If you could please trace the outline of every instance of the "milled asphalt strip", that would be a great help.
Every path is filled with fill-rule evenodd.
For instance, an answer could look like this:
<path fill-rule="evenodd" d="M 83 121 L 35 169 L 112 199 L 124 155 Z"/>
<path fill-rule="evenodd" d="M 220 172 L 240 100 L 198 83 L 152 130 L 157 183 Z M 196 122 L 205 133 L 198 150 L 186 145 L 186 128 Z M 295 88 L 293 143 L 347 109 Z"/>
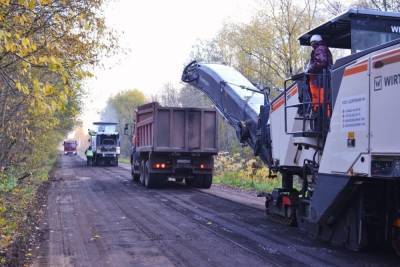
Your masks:
<path fill-rule="evenodd" d="M 257 242 L 266 248 L 277 248 L 278 252 L 290 258 L 294 256 L 294 260 L 299 264 L 302 262 L 309 265 L 320 266 L 336 265 L 343 266 L 365 266 L 368 262 L 368 266 L 396 266 L 391 256 L 385 260 L 386 256 L 373 254 L 357 253 L 352 252 L 330 247 L 317 241 L 312 241 L 306 234 L 296 233 L 290 229 L 269 223 L 256 223 L 257 218 L 248 214 L 251 209 L 258 209 L 253 212 L 259 212 L 265 210 L 246 203 L 242 203 L 236 198 L 224 197 L 217 193 L 212 194 L 209 190 L 197 189 L 172 190 L 167 188 L 166 191 L 160 190 L 150 190 L 131 183 L 130 168 L 130 164 L 120 164 L 120 168 L 111 167 L 105 168 L 93 168 L 101 172 L 107 172 L 108 177 L 115 177 L 128 187 L 121 189 L 135 198 L 135 192 L 149 196 L 159 198 L 166 198 L 167 202 L 161 200 L 160 204 L 165 205 L 170 209 L 178 212 L 202 226 L 209 221 L 214 222 L 211 226 L 206 224 L 208 231 L 212 232 L 217 231 L 216 235 L 228 241 L 239 243 L 239 245 L 251 250 L 255 248 L 253 242 Z M 220 209 L 228 209 L 233 208 L 231 212 L 235 214 L 233 219 L 229 214 L 218 216 Z M 223 232 L 225 227 L 236 234 L 232 236 Z M 218 203 L 218 198 L 233 202 L 232 204 L 224 203 Z M 217 198 L 207 200 L 207 195 L 212 195 Z M 248 209 L 238 207 L 241 205 L 251 207 Z M 277 259 L 279 265 L 286 261 Z M 203 195 L 194 194 L 194 190 Z M 249 216 L 250 221 L 242 216 Z M 287 265 L 293 265 L 288 260 Z M 246 237 L 252 242 L 248 243 Z M 181 194 L 186 191 L 189 194 Z"/>
<path fill-rule="evenodd" d="M 361 253 L 357 253 L 331 247 L 327 244 L 323 244 L 316 240 L 308 240 L 309 239 L 305 233 L 304 239 L 309 241 L 305 244 L 300 244 L 294 240 L 290 242 L 290 235 L 287 241 L 276 247 L 280 247 L 279 251 L 288 256 L 291 255 L 297 255 L 296 258 L 305 260 L 305 262 L 314 266 L 360 266 L 359 264 L 363 258 L 368 261 L 367 258 L 370 258 L 370 266 L 380 266 L 379 256 L 377 257 L 373 255 L 364 255 Z M 202 210 L 204 216 L 208 217 L 211 221 L 217 222 L 217 224 L 225 225 L 227 222 L 235 228 L 240 227 L 234 231 L 237 232 L 247 231 L 247 227 L 237 220 L 224 221 L 228 218 L 221 218 L 223 221 L 219 221 L 218 217 L 216 221 L 214 221 L 215 214 L 199 206 L 198 209 Z M 244 235 L 249 236 L 256 235 L 271 241 L 281 243 L 279 239 L 275 239 L 274 237 L 279 238 L 275 233 L 261 232 L 261 228 Z M 175 204 L 170 207 L 178 210 L 178 206 L 185 206 L 185 201 L 177 194 L 170 198 L 173 202 L 175 198 L 180 199 L 180 201 L 177 200 Z M 234 202 L 238 204 L 254 208 L 254 207 L 226 198 L 226 200 Z M 120 174 L 115 173 L 113 174 L 121 177 L 119 178 L 126 180 L 126 174 Z M 210 194 L 205 190 L 199 190 L 206 194 Z M 192 207 L 187 203 L 186 207 L 190 209 Z M 259 226 L 268 231 L 268 227 Z M 152 190 L 153 194 L 157 194 L 158 191 Z M 167 195 L 159 195 L 162 197 L 169 198 Z M 295 236 L 300 236 L 303 234 L 299 232 Z M 217 197 L 221 197 L 217 194 L 211 194 Z M 287 248 L 291 250 L 286 253 Z M 354 265 L 354 262 L 358 262 L 358 264 Z M 113 172 L 110 167 L 109 171 Z M 184 210 L 183 214 L 188 211 Z M 271 246 L 275 248 L 275 244 Z M 391 266 L 390 264 L 385 266 Z"/>
<path fill-rule="evenodd" d="M 229 191 L 231 192 L 226 192 L 223 190 L 218 190 L 218 192 L 214 191 L 211 187 L 211 189 L 204 189 L 192 188 L 195 190 L 200 191 L 204 193 L 220 197 L 226 199 L 248 206 L 259 209 L 265 211 L 265 203 L 264 198 L 259 198 L 255 196 L 252 196 L 246 193 L 235 192 Z M 131 171 L 131 167 L 130 164 L 120 163 L 119 162 L 119 167 L 126 170 Z"/>
<path fill-rule="evenodd" d="M 113 201 L 120 209 L 124 209 L 126 214 L 130 214 L 132 212 L 136 214 L 132 219 L 139 220 L 143 220 L 140 218 L 148 218 L 140 224 L 140 227 L 151 226 L 152 224 L 151 222 L 155 223 L 161 218 L 166 219 L 164 226 L 165 227 L 171 226 L 176 224 L 176 220 L 173 222 L 167 223 L 168 219 L 165 214 L 153 214 L 153 212 L 171 210 L 169 209 L 160 209 L 153 211 L 148 210 L 148 211 L 144 213 L 140 209 L 136 209 L 135 207 L 130 207 L 129 209 L 123 208 L 124 202 L 120 200 L 118 202 L 111 194 L 110 197 Z M 154 193 L 150 191 L 148 191 L 142 187 L 138 187 L 137 185 L 133 187 L 122 187 L 120 190 L 128 195 L 132 199 L 136 197 L 136 201 L 140 202 L 142 197 L 139 195 L 143 193 L 143 197 L 151 196 L 153 200 Z M 114 168 L 110 167 L 111 168 L 104 168 L 101 170 L 107 172 L 115 177 L 119 176 L 126 181 L 125 176 L 121 176 L 116 172 Z M 257 255 L 248 248 L 236 243 L 234 244 L 250 254 Z M 264 257 L 259 257 L 263 260 L 275 265 L 282 266 L 282 265 L 275 262 L 269 258 L 266 259 L 264 254 Z M 182 220 L 185 220 L 189 217 L 178 212 L 182 218 Z M 227 241 L 232 244 L 232 240 L 228 240 L 224 236 L 223 240 Z M 175 232 L 179 229 L 172 229 L 166 232 Z M 196 251 L 196 247 L 192 247 L 189 251 Z M 217 237 L 221 238 L 221 234 L 214 233 Z M 169 241 L 164 238 L 159 241 L 162 242 Z M 206 226 L 203 230 L 210 231 Z M 207 266 L 213 263 L 211 262 L 207 262 Z M 147 205 L 150 200 L 145 200 Z M 202 258 L 207 258 L 207 253 Z M 146 203 L 138 204 L 140 206 Z M 148 230 L 150 233 L 151 231 L 149 228 Z M 220 264 L 214 266 L 220 266 L 221 262 Z M 132 208 L 136 211 L 133 212 Z M 190 245 L 189 242 L 186 246 Z M 125 171 L 123 175 L 126 175 Z M 193 222 L 197 224 L 199 222 Z M 198 249 L 196 253 L 199 253 Z M 158 205 L 163 203 L 159 203 Z"/>
<path fill-rule="evenodd" d="M 222 238 L 260 257 L 261 258 L 269 260 L 273 264 L 282 265 L 286 266 L 291 265 L 306 264 L 312 266 L 338 266 L 336 264 L 312 255 L 306 256 L 304 252 L 291 249 L 288 252 L 288 243 L 283 243 L 277 239 L 273 238 L 274 235 L 267 235 L 253 232 L 247 229 L 250 225 L 243 224 L 241 221 L 233 221 L 219 216 L 202 207 L 196 207 L 186 202 L 186 199 L 181 198 L 179 195 L 173 195 L 163 194 L 162 191 L 152 190 L 152 195 L 161 198 L 168 199 L 171 205 L 164 201 L 160 202 L 163 205 L 167 205 L 170 210 L 171 209 L 176 210 L 187 217 L 188 215 L 201 226 L 212 232 Z M 242 239 L 253 249 L 243 246 L 232 238 Z M 268 253 L 273 257 L 279 257 L 279 261 L 271 260 L 271 257 L 267 257 L 264 253 L 270 251 L 277 251 L 274 253 Z M 106 170 L 115 175 L 125 180 L 126 176 L 113 172 L 112 168 L 107 168 Z M 231 233 L 227 233 L 221 230 L 223 225 L 230 229 Z M 210 221 L 213 222 L 212 227 L 206 223 Z M 219 225 L 219 229 L 212 229 Z M 292 258 L 291 256 L 296 255 L 296 258 Z M 235 203 L 237 204 L 241 205 L 241 203 Z"/>
<path fill-rule="evenodd" d="M 186 209 L 184 211 L 178 207 L 182 206 L 182 203 L 174 203 L 173 206 L 167 204 L 168 210 L 175 210 L 183 216 L 190 219 L 199 226 L 203 229 L 214 234 L 216 236 L 227 242 L 232 244 L 245 251 L 248 253 L 258 257 L 262 260 L 268 262 L 268 264 L 275 266 L 297 266 L 301 264 L 305 266 L 304 264 L 296 260 L 288 258 L 285 259 L 281 258 L 279 260 L 275 259 L 277 255 L 265 255 L 264 252 L 266 251 L 256 245 L 251 248 L 247 247 L 224 235 L 207 225 L 208 221 L 206 217 L 202 217 L 201 219 L 197 218 L 195 214 L 192 214 L 192 212 Z M 165 194 L 160 194 L 154 191 L 150 193 L 153 196 L 157 195 L 161 199 L 166 198 Z M 116 173 L 112 173 L 112 169 L 107 168 L 106 171 L 108 171 L 116 176 L 120 176 L 120 178 L 125 180 L 126 177 Z M 132 194 L 132 192 L 125 189 L 123 191 L 128 194 Z M 165 202 L 161 201 L 160 204 L 165 206 Z M 116 203 L 121 210 L 121 206 L 116 202 Z M 254 247 L 258 248 L 258 252 Z M 144 216 L 144 214 L 141 215 Z"/>

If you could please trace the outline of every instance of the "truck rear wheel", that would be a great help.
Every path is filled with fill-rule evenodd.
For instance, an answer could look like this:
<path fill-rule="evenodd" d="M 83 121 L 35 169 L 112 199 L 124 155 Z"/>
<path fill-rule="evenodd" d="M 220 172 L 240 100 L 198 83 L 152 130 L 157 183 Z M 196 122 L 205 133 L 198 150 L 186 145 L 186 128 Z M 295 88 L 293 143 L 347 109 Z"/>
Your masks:
<path fill-rule="evenodd" d="M 195 187 L 198 188 L 203 188 L 203 175 L 195 175 L 192 179 L 188 180 L 186 180 L 186 184 L 189 186 Z"/>
<path fill-rule="evenodd" d="M 141 185 L 145 185 L 145 171 L 146 161 L 141 161 L 139 169 L 140 171 L 139 180 Z"/>
<path fill-rule="evenodd" d="M 150 165 L 148 161 L 147 161 L 144 168 L 145 168 L 145 187 L 150 188 L 155 188 L 157 185 L 158 179 L 157 175 L 150 173 L 149 174 Z"/>
<path fill-rule="evenodd" d="M 132 181 L 136 183 L 139 181 L 140 177 L 141 176 L 137 174 L 136 175 L 132 169 L 131 171 Z"/>
<path fill-rule="evenodd" d="M 193 186 L 194 182 L 194 179 L 185 179 L 185 184 L 190 187 Z"/>
<path fill-rule="evenodd" d="M 207 174 L 203 176 L 202 183 L 203 181 L 202 185 L 202 188 L 209 189 L 211 187 L 212 183 L 212 174 Z"/>

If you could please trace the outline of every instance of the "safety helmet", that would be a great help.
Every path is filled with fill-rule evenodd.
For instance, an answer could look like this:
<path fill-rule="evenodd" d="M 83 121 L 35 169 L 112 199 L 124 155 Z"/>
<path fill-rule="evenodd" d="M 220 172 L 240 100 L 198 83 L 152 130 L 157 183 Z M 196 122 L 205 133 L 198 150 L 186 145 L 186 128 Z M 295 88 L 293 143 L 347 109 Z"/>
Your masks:
<path fill-rule="evenodd" d="M 317 42 L 323 41 L 322 40 L 322 39 L 321 35 L 319 35 L 315 34 L 317 35 L 312 35 L 312 37 L 310 39 L 310 43 Z"/>

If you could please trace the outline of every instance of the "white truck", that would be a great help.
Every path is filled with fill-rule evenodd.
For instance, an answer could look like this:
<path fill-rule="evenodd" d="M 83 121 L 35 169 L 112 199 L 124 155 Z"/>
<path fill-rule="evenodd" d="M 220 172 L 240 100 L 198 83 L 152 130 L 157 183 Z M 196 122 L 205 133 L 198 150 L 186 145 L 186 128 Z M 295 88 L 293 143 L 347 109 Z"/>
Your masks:
<path fill-rule="evenodd" d="M 89 141 L 93 151 L 93 165 L 98 166 L 103 165 L 107 165 L 118 166 L 118 160 L 120 153 L 120 138 L 116 128 L 118 124 L 113 122 L 93 122 L 94 129 L 89 129 L 89 133 L 90 137 Z"/>

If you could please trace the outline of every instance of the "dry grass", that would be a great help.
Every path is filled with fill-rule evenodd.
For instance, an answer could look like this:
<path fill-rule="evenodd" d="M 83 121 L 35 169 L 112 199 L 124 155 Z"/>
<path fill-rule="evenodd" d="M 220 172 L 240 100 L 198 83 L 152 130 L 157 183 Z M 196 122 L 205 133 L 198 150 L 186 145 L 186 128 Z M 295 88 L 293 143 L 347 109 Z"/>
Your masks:
<path fill-rule="evenodd" d="M 2 172 L 3 178 L 2 176 L 0 187 L 0 266 L 6 264 L 7 256 L 12 245 L 15 245 L 16 240 L 24 239 L 27 234 L 27 229 L 32 226 L 32 214 L 34 213 L 33 209 L 35 205 L 37 191 L 40 185 L 48 180 L 49 173 L 55 161 L 51 161 L 41 168 L 33 172 L 32 175 L 28 176 L 21 180 L 18 180 L 26 171 L 22 169 L 12 169 Z M 29 252 L 26 256 L 30 257 Z"/>

